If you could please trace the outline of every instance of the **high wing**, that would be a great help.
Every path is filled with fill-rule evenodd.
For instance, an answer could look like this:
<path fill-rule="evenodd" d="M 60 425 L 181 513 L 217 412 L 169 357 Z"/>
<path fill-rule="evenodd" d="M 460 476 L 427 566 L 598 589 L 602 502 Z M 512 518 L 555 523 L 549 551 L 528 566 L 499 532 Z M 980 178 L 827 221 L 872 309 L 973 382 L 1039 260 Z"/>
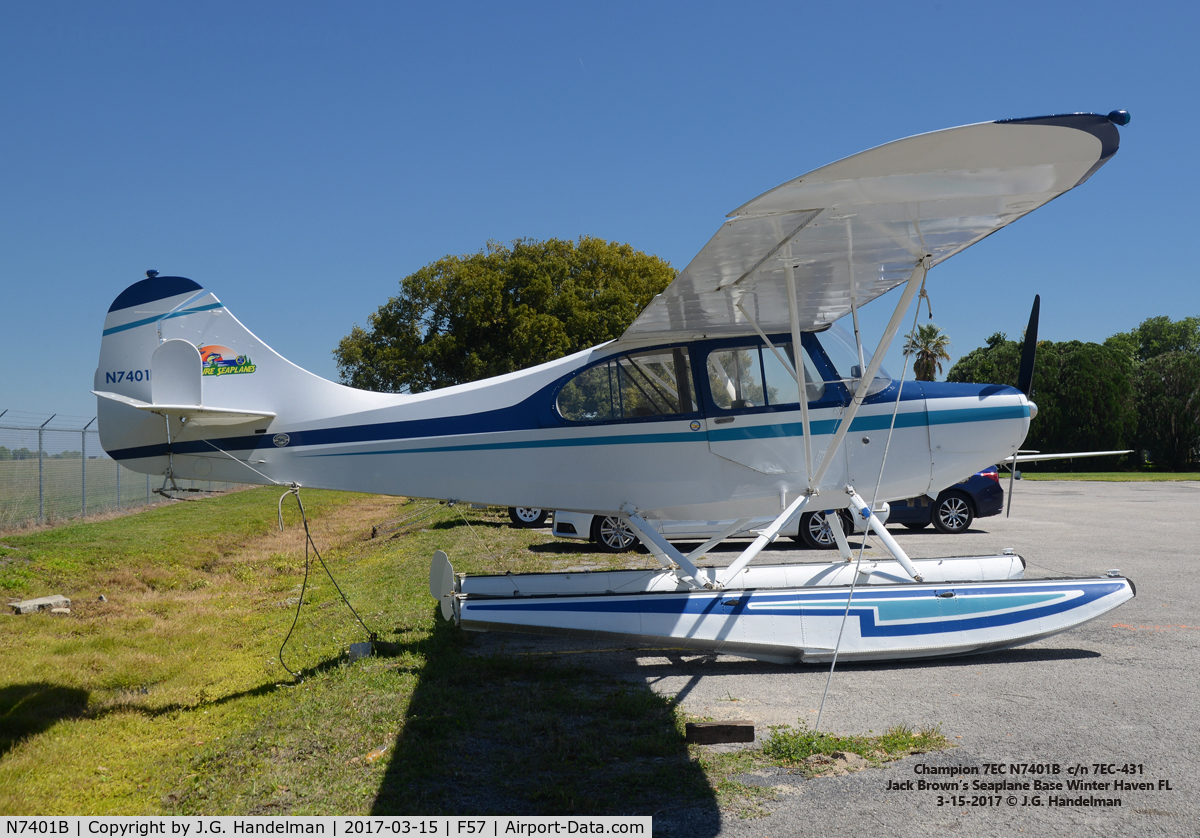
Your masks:
<path fill-rule="evenodd" d="M 730 213 L 729 219 L 669 287 L 649 305 L 622 336 L 621 341 L 670 340 L 754 332 L 754 327 L 738 309 L 739 303 L 764 332 L 789 330 L 785 269 L 788 262 L 794 267 L 800 330 L 816 330 L 850 312 L 852 297 L 859 306 L 906 282 L 923 256 L 930 268 L 1087 180 L 1120 146 L 1116 125 L 1129 121 L 1124 111 L 1108 115 L 1076 114 L 981 123 L 933 132 L 895 141 L 832 163 L 774 188 Z"/>

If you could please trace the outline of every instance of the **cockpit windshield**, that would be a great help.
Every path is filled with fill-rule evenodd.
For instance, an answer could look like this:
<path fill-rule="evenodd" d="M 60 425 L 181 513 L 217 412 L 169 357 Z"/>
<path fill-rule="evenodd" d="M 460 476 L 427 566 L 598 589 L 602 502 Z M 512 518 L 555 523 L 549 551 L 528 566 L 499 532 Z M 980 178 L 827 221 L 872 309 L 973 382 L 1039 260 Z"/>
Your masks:
<path fill-rule="evenodd" d="M 863 347 L 864 356 L 861 367 L 856 343 L 852 334 L 837 323 L 816 335 L 840 379 L 852 393 L 858 385 L 864 368 L 870 365 L 872 353 L 868 347 Z M 867 391 L 866 396 L 873 395 L 885 389 L 893 379 L 881 365 Z"/>

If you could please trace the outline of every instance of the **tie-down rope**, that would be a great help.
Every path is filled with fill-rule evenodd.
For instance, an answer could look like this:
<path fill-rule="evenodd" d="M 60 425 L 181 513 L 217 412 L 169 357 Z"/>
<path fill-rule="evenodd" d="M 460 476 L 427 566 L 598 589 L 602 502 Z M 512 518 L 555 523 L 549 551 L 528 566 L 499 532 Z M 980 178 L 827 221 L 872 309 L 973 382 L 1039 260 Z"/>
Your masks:
<path fill-rule="evenodd" d="M 832 658 L 829 672 L 813 730 L 818 732 L 829 689 L 835 669 L 843 635 L 866 546 L 865 532 L 861 542 L 852 577 L 848 596 Z M 893 434 L 901 396 L 908 369 L 908 354 L 905 357 L 883 455 L 874 491 L 869 502 L 869 514 L 874 514 L 875 500 L 878 496 Z M 913 324 L 909 339 L 911 345 L 916 333 L 920 307 L 920 301 L 923 297 L 929 305 L 925 285 L 927 275 L 923 277 L 920 292 L 914 313 Z"/>

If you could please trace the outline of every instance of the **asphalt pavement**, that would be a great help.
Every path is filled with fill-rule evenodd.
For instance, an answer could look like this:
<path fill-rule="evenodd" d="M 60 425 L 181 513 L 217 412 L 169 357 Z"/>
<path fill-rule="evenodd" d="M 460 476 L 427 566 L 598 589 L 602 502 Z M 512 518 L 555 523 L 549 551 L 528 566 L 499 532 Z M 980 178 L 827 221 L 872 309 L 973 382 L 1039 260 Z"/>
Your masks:
<path fill-rule="evenodd" d="M 1200 836 L 1200 586 L 1196 546 L 1200 541 L 1200 483 L 1112 483 L 1019 481 L 1011 515 L 977 520 L 966 534 L 953 536 L 893 529 L 899 543 L 913 558 L 989 554 L 1011 547 L 1028 560 L 1026 577 L 1097 576 L 1116 568 L 1136 583 L 1137 597 L 1098 620 L 1055 637 L 1005 652 L 913 663 L 839 665 L 831 680 L 820 729 L 841 733 L 881 732 L 894 725 L 937 726 L 958 747 L 940 754 L 909 757 L 882 768 L 804 781 L 783 775 L 761 781 L 779 788 L 766 816 L 747 820 L 725 811 L 694 820 L 672 816 L 656 821 L 656 833 L 734 836 L 928 835 Z M 753 720 L 760 739 L 775 725 L 815 724 L 829 672 L 828 666 L 778 666 L 735 657 L 642 650 L 586 653 L 587 664 L 642 682 L 662 694 L 677 696 L 687 714 L 704 717 Z M 762 554 L 762 563 L 817 558 L 814 552 L 786 549 Z M 948 789 L 919 788 L 921 781 L 958 784 Z M 726 550 L 711 558 L 728 561 L 737 550 Z M 957 769 L 950 774 L 929 772 L 934 767 Z"/>

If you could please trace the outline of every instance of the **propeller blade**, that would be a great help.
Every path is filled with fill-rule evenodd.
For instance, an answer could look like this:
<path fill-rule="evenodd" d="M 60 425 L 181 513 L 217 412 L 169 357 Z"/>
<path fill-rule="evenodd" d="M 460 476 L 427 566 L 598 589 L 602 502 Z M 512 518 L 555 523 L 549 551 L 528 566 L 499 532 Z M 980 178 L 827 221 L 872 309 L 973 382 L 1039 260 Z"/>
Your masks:
<path fill-rule="evenodd" d="M 1039 317 L 1040 313 L 1040 295 L 1036 295 L 1034 300 L 1025 334 L 1025 340 L 1022 350 L 1017 387 L 1028 399 L 1031 395 L 1035 365 Z M 1010 517 L 1015 484 L 1015 476 L 1017 465 L 1016 453 L 1010 465 L 1010 484 L 1007 502 L 1006 517 Z"/>
<path fill-rule="evenodd" d="M 1035 295 L 1031 313 L 1025 335 L 1025 341 L 1022 350 L 1017 387 L 1028 398 L 1032 389 L 1036 351 L 1040 305 L 1040 295 Z"/>

